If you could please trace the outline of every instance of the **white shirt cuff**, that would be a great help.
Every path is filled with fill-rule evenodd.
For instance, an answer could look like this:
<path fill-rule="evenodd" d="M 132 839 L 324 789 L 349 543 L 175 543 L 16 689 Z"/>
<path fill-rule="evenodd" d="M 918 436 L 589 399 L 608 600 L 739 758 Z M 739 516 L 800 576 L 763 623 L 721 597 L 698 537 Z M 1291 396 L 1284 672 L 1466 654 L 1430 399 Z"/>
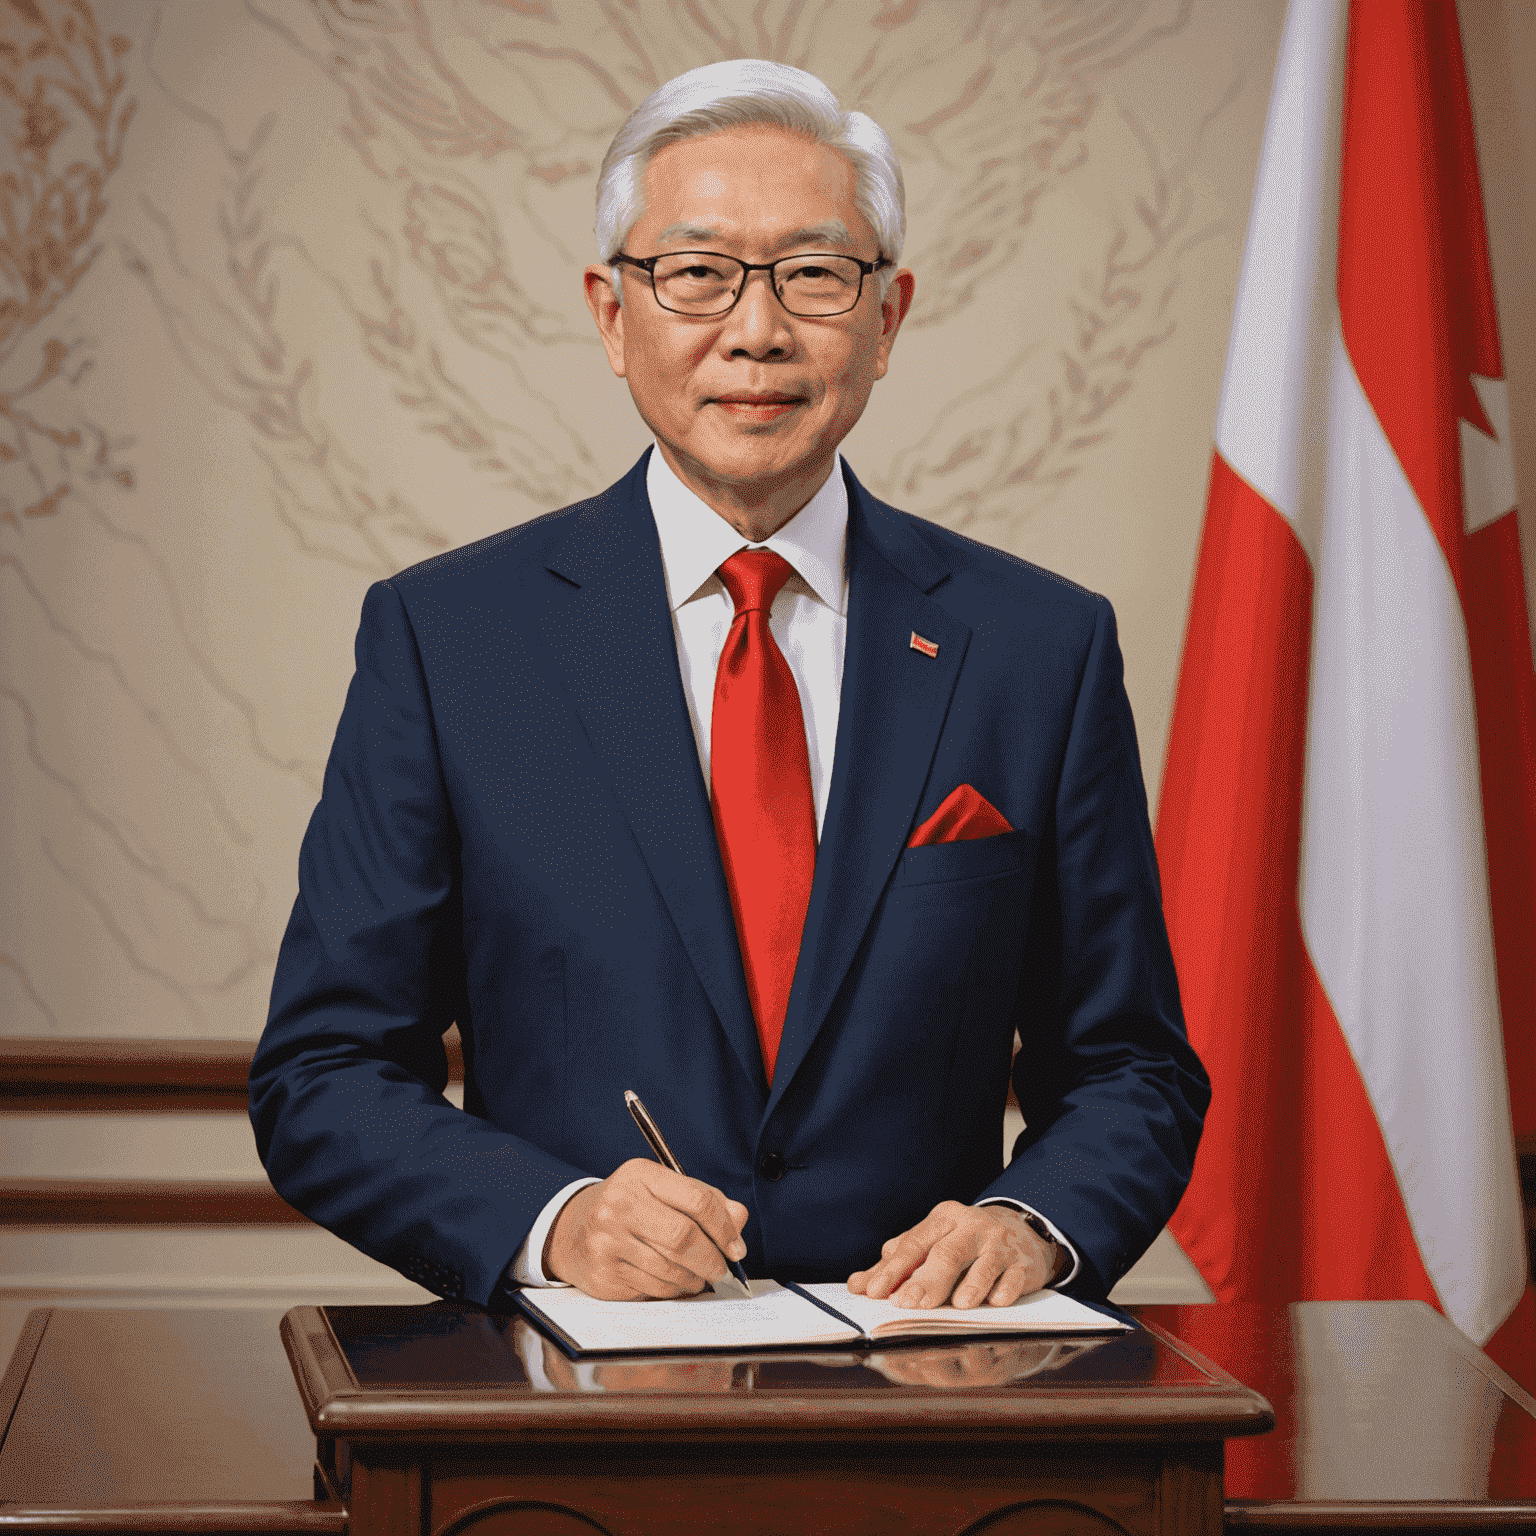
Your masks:
<path fill-rule="evenodd" d="M 1043 1213 L 1024 1203 L 1004 1197 L 999 1197 L 977 1203 L 981 1205 L 1002 1204 L 1034 1215 L 1043 1221 L 1055 1241 L 1069 1257 L 1071 1262 L 1067 1271 L 1052 1283 L 1052 1287 L 1058 1289 L 1067 1285 L 1074 1279 L 1080 1268 L 1080 1260 L 1075 1248 L 1055 1224 Z"/>
<path fill-rule="evenodd" d="M 540 1213 L 524 1244 L 515 1255 L 510 1268 L 510 1278 L 521 1284 L 539 1287 L 554 1287 L 565 1286 L 569 1283 L 548 1277 L 542 1271 L 541 1260 L 548 1235 L 562 1208 L 576 1192 L 587 1186 L 602 1181 L 594 1177 L 584 1177 L 567 1185 L 550 1200 Z"/>

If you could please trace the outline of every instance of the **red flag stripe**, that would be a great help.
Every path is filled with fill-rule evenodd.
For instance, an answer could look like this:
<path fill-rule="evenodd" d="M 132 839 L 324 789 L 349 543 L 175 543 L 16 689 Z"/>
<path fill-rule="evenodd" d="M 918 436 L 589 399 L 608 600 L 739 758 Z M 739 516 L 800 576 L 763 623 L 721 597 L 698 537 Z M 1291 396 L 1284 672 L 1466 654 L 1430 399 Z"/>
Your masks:
<path fill-rule="evenodd" d="M 1190 1032 L 1203 1057 L 1212 1051 L 1265 1048 L 1271 1018 L 1282 1008 L 1277 996 L 1297 957 L 1267 945 L 1243 954 L 1244 938 L 1278 930 L 1280 904 L 1295 906 L 1312 594 L 1311 570 L 1289 525 L 1218 454 L 1213 455 L 1208 503 L 1168 746 L 1156 835 L 1168 920 Z M 1243 979 L 1250 964 L 1259 967 L 1251 983 Z M 1211 1113 L 1223 1113 L 1219 1093 Z"/>
<path fill-rule="evenodd" d="M 1460 418 L 1494 435 L 1470 382 L 1472 375 L 1502 378 L 1476 156 L 1455 8 L 1448 0 L 1425 5 L 1350 5 L 1339 220 L 1338 295 L 1344 340 L 1358 377 L 1438 538 L 1465 606 Z"/>
<path fill-rule="evenodd" d="M 1497 972 L 1514 1134 L 1536 1136 L 1536 844 L 1536 687 L 1517 518 L 1512 512 L 1465 539 L 1465 596 L 1479 739 L 1481 779 Z"/>
<path fill-rule="evenodd" d="M 1484 1347 L 1485 1353 L 1529 1392 L 1536 1393 L 1536 1290 L 1528 1283 L 1519 1303 L 1506 1321 Z M 1496 1432 L 1489 1467 L 1488 1487 L 1527 1490 L 1536 1485 L 1536 1438 Z"/>

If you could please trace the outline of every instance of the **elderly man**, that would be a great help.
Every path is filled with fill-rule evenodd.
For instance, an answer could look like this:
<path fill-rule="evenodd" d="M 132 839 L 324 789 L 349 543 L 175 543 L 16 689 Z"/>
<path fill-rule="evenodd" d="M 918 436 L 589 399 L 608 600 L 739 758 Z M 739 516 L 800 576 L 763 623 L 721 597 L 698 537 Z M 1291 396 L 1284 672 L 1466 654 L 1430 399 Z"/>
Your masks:
<path fill-rule="evenodd" d="M 492 1305 L 516 1284 L 569 1283 L 610 1299 L 691 1294 L 741 1258 L 754 1275 L 829 1280 L 907 1305 L 1003 1305 L 1052 1281 L 1101 1297 L 1155 1236 L 1186 1185 L 1209 1086 L 1185 1038 L 1166 936 L 1134 733 L 1109 604 L 1057 577 L 884 505 L 868 494 L 836 453 L 888 366 L 915 280 L 896 266 L 904 231 L 900 172 L 886 134 L 803 71 L 747 59 L 690 71 L 642 103 L 613 142 L 597 190 L 601 263 L 585 271 L 586 297 L 610 359 L 657 443 L 601 496 L 409 569 L 366 595 L 351 689 L 300 863 L 300 886 L 251 1080 L 251 1116 L 265 1165 L 284 1198 L 368 1253 L 442 1294 Z M 630 1088 L 649 1105 L 688 1174 L 648 1160 L 624 1106 Z M 448 1104 L 442 1033 L 456 1021 L 465 1043 L 465 1108 Z M 1004 1167 L 1001 1126 L 1010 1073 L 1028 1126 Z"/>

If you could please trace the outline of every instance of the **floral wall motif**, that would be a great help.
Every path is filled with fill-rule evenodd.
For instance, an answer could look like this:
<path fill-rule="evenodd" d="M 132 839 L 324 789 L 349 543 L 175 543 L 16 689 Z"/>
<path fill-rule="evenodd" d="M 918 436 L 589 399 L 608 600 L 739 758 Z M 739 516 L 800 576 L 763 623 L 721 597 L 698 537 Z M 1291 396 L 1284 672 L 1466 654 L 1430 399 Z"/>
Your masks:
<path fill-rule="evenodd" d="M 886 379 L 845 449 L 862 478 L 887 499 L 1065 572 L 1116 602 L 1151 791 L 1156 790 L 1198 531 L 1233 288 L 1282 12 L 1277 0 L 370 0 L 0 0 L 0 1029 L 4 1033 L 255 1037 L 294 889 L 296 856 L 348 678 L 357 611 L 367 584 L 421 558 L 585 496 L 623 473 L 648 440 L 621 383 L 611 377 L 581 300 L 597 165 L 618 123 L 658 83 L 698 63 L 750 53 L 811 68 L 891 131 L 905 166 L 917 301 Z"/>

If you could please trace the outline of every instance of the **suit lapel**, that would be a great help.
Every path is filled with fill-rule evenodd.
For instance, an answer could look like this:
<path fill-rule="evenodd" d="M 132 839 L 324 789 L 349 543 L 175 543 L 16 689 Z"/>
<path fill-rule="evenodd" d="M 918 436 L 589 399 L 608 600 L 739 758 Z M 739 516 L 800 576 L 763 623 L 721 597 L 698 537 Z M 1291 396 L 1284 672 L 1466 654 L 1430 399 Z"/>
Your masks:
<path fill-rule="evenodd" d="M 849 472 L 849 606 L 847 643 L 831 786 L 807 918 L 765 1118 L 773 1111 L 825 1021 L 910 830 L 972 632 L 928 595 L 948 577 L 948 568 L 936 551 L 904 517 L 874 500 Z M 932 657 L 911 646 L 913 633 L 939 647 Z"/>
<path fill-rule="evenodd" d="M 745 1071 L 765 1095 L 767 1084 L 746 988 L 730 902 L 678 666 L 659 544 L 644 484 L 648 452 L 626 478 L 586 505 L 576 516 L 571 532 L 548 566 L 563 582 L 553 604 L 548 638 L 560 675 L 704 987 Z"/>

